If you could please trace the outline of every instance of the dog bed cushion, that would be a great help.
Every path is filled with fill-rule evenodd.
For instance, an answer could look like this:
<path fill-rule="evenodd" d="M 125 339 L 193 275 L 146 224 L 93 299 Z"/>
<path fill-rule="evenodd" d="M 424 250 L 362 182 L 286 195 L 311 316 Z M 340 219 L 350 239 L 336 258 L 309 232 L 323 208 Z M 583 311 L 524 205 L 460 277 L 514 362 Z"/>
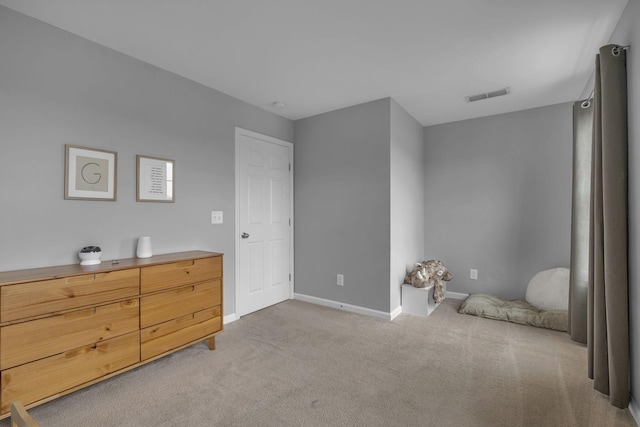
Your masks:
<path fill-rule="evenodd" d="M 472 294 L 464 301 L 459 310 L 459 313 L 468 314 L 491 319 L 508 321 L 515 323 L 562 331 L 567 331 L 568 313 L 566 310 L 543 310 L 535 307 L 523 300 L 509 300 L 495 296 L 486 294 Z"/>

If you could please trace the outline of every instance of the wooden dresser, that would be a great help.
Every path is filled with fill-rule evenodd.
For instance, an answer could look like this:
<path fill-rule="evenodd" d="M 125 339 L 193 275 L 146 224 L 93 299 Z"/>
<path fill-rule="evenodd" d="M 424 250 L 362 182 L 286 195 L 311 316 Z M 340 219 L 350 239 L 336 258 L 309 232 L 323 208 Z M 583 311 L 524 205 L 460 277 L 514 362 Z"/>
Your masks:
<path fill-rule="evenodd" d="M 0 272 L 0 367 L 1 373 L 0 418 L 8 417 L 12 400 L 20 400 L 27 409 L 129 370 L 206 339 L 211 350 L 215 349 L 215 335 L 223 330 L 222 297 L 223 281 L 222 268 L 223 254 L 201 251 L 159 255 L 145 259 L 125 259 L 114 265 L 110 260 L 91 266 L 72 265 Z"/>

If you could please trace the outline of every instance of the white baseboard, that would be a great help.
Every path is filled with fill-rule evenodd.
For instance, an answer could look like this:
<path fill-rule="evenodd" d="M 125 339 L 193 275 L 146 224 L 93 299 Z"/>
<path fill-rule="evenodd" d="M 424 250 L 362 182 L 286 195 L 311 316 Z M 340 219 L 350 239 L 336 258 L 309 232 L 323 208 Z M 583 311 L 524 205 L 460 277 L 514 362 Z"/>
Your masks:
<path fill-rule="evenodd" d="M 342 310 L 348 311 L 353 313 L 365 315 L 391 321 L 393 313 L 396 313 L 400 307 L 392 313 L 388 313 L 363 307 L 348 304 L 307 295 L 294 293 L 294 299 L 319 305 Z"/>
<path fill-rule="evenodd" d="M 400 306 L 398 307 L 390 313 L 390 320 L 392 320 L 394 319 L 402 313 L 402 306 Z"/>
<path fill-rule="evenodd" d="M 636 423 L 636 424 L 640 426 L 640 408 L 633 398 L 631 398 L 629 404 L 629 410 Z"/>
<path fill-rule="evenodd" d="M 467 297 L 468 299 L 469 294 L 465 293 L 460 293 L 447 291 L 445 296 L 447 298 L 459 300 L 465 300 Z"/>
<path fill-rule="evenodd" d="M 227 324 L 235 321 L 238 320 L 239 317 L 234 313 L 233 314 L 225 315 L 223 319 L 223 324 Z"/>
<path fill-rule="evenodd" d="M 402 306 L 398 307 L 390 313 L 353 305 L 302 294 L 294 293 L 294 299 L 319 305 L 343 310 L 355 313 L 388 320 L 393 320 L 402 313 Z M 464 300 L 470 295 L 463 293 L 452 292 L 446 291 L 446 298 L 461 300 Z M 223 324 L 227 324 L 237 320 L 240 318 L 234 314 L 224 315 Z"/>

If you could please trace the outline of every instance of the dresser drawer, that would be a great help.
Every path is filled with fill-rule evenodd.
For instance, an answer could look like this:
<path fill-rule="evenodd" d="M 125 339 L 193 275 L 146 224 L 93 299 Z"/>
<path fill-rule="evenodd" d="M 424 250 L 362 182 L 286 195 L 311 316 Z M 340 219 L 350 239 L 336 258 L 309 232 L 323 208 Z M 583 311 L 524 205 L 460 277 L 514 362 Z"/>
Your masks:
<path fill-rule="evenodd" d="M 215 257 L 210 258 L 198 259 L 146 267 L 142 268 L 141 275 L 141 293 L 147 293 L 183 285 L 190 284 L 222 277 L 222 257 Z"/>
<path fill-rule="evenodd" d="M 0 321 L 4 322 L 96 304 L 104 303 L 116 299 L 137 296 L 139 292 L 139 268 L 125 270 L 75 276 L 65 278 L 19 284 L 2 287 L 0 293 Z"/>
<path fill-rule="evenodd" d="M 2 327 L 0 331 L 0 369 L 4 370 L 12 367 L 74 349 L 138 330 L 139 324 L 139 299 L 133 299 L 107 305 L 84 309 L 54 316 Z"/>
<path fill-rule="evenodd" d="M 140 327 L 143 328 L 191 314 L 204 309 L 216 306 L 221 304 L 221 279 L 213 280 L 179 288 L 140 298 Z"/>
<path fill-rule="evenodd" d="M 201 311 L 147 328 L 141 331 L 141 359 L 144 360 L 171 350 L 177 347 L 196 341 L 200 340 L 204 337 L 216 333 L 222 329 L 222 319 L 220 305 L 216 307 Z"/>
<path fill-rule="evenodd" d="M 3 371 L 2 376 L 1 413 L 9 412 L 11 401 L 18 400 L 26 405 L 124 368 L 135 363 L 139 362 L 139 333 L 138 331 L 98 343 L 93 346 L 83 347 Z"/>

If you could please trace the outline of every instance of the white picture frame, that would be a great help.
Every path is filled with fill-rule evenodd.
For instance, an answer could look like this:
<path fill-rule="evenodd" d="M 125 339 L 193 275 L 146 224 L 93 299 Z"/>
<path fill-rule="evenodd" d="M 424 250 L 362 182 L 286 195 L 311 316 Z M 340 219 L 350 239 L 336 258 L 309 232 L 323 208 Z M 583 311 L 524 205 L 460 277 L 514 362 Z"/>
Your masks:
<path fill-rule="evenodd" d="M 141 202 L 154 202 L 175 203 L 175 160 L 140 155 L 136 155 L 136 170 L 137 182 L 136 201 Z"/>

